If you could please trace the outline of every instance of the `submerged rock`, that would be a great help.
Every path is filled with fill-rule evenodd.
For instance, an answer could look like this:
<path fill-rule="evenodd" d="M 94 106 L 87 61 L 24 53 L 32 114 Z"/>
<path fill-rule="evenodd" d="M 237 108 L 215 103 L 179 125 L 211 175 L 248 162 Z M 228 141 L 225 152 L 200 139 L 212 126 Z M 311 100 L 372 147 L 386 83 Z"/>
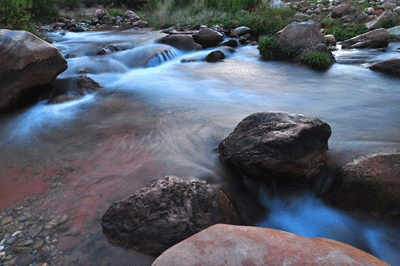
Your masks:
<path fill-rule="evenodd" d="M 274 179 L 278 181 L 288 181 L 303 182 L 308 180 L 315 176 L 324 165 L 327 159 L 328 141 L 331 134 L 331 129 L 328 124 L 314 117 L 307 115 L 282 112 L 265 112 L 252 114 L 240 122 L 232 133 L 220 143 L 218 147 L 221 155 L 227 163 L 236 167 L 253 176 L 265 179 Z"/>
<path fill-rule="evenodd" d="M 388 46 L 389 44 L 390 37 L 388 31 L 382 28 L 381 29 L 377 29 L 363 34 L 341 42 L 341 44 L 355 48 L 384 48 Z"/>
<path fill-rule="evenodd" d="M 244 226 L 238 226 L 218 224 L 210 227 L 172 247 L 166 251 L 153 262 L 152 266 L 168 266 L 225 265 L 235 266 L 250 265 L 254 266 L 277 265 L 356 265 L 370 266 L 373 265 L 388 266 L 388 264 L 373 256 L 363 251 L 351 246 L 338 241 L 324 238 L 309 238 L 278 230 L 273 229 Z"/>
<path fill-rule="evenodd" d="M 337 181 L 332 190 L 326 197 L 327 200 L 336 206 L 349 211 L 362 211 L 371 213 L 376 216 L 382 217 L 391 220 L 400 221 L 400 152 L 394 153 L 375 154 L 359 158 L 349 163 L 343 167 L 339 173 Z"/>
<path fill-rule="evenodd" d="M 239 224 L 241 220 L 232 204 L 225 194 L 215 186 L 210 185 L 203 181 L 186 181 L 174 176 L 166 176 L 165 178 L 151 182 L 148 186 L 135 192 L 132 196 L 125 200 L 112 204 L 103 216 L 101 224 L 110 241 L 147 253 L 157 255 L 179 242 L 208 227 L 218 223 Z"/>
<path fill-rule="evenodd" d="M 50 84 L 59 74 L 68 68 L 67 62 L 56 47 L 40 39 L 31 33 L 24 31 L 13 31 L 0 29 L 0 63 L 0 112 L 10 109 L 18 102 L 31 102 L 33 97 L 43 92 L 41 86 Z"/>

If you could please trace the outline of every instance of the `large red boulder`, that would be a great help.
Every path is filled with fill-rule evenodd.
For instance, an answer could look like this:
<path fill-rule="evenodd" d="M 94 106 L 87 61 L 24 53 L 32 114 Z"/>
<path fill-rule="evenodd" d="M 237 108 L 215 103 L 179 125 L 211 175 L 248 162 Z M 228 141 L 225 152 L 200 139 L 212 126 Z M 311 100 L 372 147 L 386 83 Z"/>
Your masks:
<path fill-rule="evenodd" d="M 329 202 L 342 209 L 354 212 L 366 212 L 371 215 L 383 218 L 391 221 L 400 222 L 400 152 L 375 154 L 359 158 L 345 165 L 340 171 L 335 184 L 331 192 L 325 195 Z"/>
<path fill-rule="evenodd" d="M 68 68 L 67 62 L 56 47 L 42 40 L 29 32 L 23 31 L 15 31 L 0 29 L 0 112 L 11 109 L 16 102 L 25 100 L 29 101 L 31 99 L 21 99 L 24 95 L 29 94 L 28 98 L 35 94 L 39 94 L 41 90 L 40 86 L 49 84 L 62 72 Z"/>
<path fill-rule="evenodd" d="M 195 266 L 199 265 L 203 266 L 220 265 L 241 266 L 245 265 L 254 266 L 277 265 L 313 265 L 317 266 L 324 265 L 355 265 L 362 266 L 385 265 L 390 265 L 369 254 L 352 246 L 333 240 L 322 238 L 308 238 L 279 230 L 255 227 L 226 225 L 219 224 L 208 228 L 170 248 L 157 258 L 151 266 Z"/>

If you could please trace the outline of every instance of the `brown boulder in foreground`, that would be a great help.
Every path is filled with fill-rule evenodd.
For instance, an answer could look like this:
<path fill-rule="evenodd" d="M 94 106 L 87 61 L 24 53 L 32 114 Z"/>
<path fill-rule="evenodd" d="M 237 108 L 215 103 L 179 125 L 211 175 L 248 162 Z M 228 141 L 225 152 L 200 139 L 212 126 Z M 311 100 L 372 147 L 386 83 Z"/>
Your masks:
<path fill-rule="evenodd" d="M 131 248 L 150 254 L 158 255 L 170 247 L 210 226 L 218 223 L 239 224 L 241 220 L 231 202 L 221 190 L 203 181 L 185 181 L 175 176 L 167 176 L 162 179 L 153 181 L 146 187 L 137 191 L 129 198 L 111 205 L 102 218 L 102 227 L 110 241 Z"/>
<path fill-rule="evenodd" d="M 185 240 L 169 249 L 156 259 L 152 266 L 209 266 L 220 265 L 239 266 L 248 265 L 254 266 L 277 265 L 313 265 L 317 266 L 324 265 L 355 265 L 362 266 L 383 265 L 387 266 L 390 265 L 365 252 L 349 245 L 333 240 L 322 238 L 308 238 L 279 230 L 255 227 L 226 225 L 219 224 L 211 227 Z"/>
<path fill-rule="evenodd" d="M 315 176 L 324 165 L 327 158 L 328 140 L 331 135 L 331 129 L 328 124 L 312 116 L 285 112 L 266 112 L 252 114 L 240 122 L 231 134 L 220 143 L 218 147 L 221 155 L 224 161 L 236 167 L 253 176 L 265 179 L 274 179 L 277 181 L 286 181 L 303 182 L 308 180 Z"/>
<path fill-rule="evenodd" d="M 400 152 L 395 153 L 375 154 L 359 158 L 345 165 L 341 170 L 335 185 L 330 193 L 326 197 L 331 203 L 340 208 L 351 211 L 362 211 L 367 212 L 375 216 L 384 218 L 390 221 L 400 221 Z"/>
<path fill-rule="evenodd" d="M 40 39 L 31 33 L 24 31 L 15 31 L 0 29 L 0 112 L 5 111 L 13 107 L 16 102 L 25 100 L 28 102 L 32 99 L 21 99 L 26 92 L 30 95 L 34 95 L 39 93 L 41 89 L 35 87 L 49 84 L 62 72 L 68 68 L 67 62 L 56 47 Z M 32 90 L 38 90 L 37 92 Z"/>

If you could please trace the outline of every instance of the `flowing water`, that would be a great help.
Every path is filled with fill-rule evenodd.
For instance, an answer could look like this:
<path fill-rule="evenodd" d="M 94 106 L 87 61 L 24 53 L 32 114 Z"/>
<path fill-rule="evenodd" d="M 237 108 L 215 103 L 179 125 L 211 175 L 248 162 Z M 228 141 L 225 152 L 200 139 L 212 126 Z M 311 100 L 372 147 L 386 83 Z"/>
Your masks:
<path fill-rule="evenodd" d="M 112 202 L 126 198 L 151 180 L 174 174 L 183 179 L 202 179 L 220 187 L 233 195 L 248 224 L 280 229 L 309 237 L 325 237 L 339 240 L 367 251 L 392 265 L 400 265 L 400 235 L 399 228 L 351 216 L 324 204 L 308 189 L 300 188 L 296 192 L 271 194 L 266 186 L 249 181 L 238 182 L 231 171 L 221 164 L 215 148 L 243 118 L 255 112 L 268 111 L 285 111 L 312 115 L 330 124 L 333 133 L 329 141 L 329 157 L 333 164 L 339 166 L 359 156 L 374 153 L 400 150 L 400 108 L 399 79 L 365 69 L 368 65 L 378 60 L 398 56 L 399 43 L 391 43 L 386 52 L 369 50 L 340 50 L 334 53 L 337 61 L 327 72 L 318 72 L 295 63 L 262 61 L 255 46 L 239 46 L 236 53 L 226 52 L 227 59 L 218 63 L 206 63 L 202 61 L 210 50 L 188 53 L 154 42 L 164 34 L 148 30 L 120 32 L 56 33 L 49 34 L 68 61 L 69 68 L 58 77 L 74 76 L 80 68 L 91 68 L 90 76 L 105 88 L 76 101 L 47 106 L 46 101 L 0 116 L 0 190 L 2 217 L 16 213 L 36 218 L 35 223 L 44 223 L 65 213 L 70 219 L 63 228 L 50 237 L 55 240 L 53 247 L 57 254 L 50 259 L 54 265 L 148 265 L 156 258 L 109 244 L 101 230 L 100 219 Z M 96 55 L 98 49 L 108 44 L 115 44 L 124 50 L 108 55 Z M 181 63 L 186 58 L 196 58 L 199 62 Z"/>

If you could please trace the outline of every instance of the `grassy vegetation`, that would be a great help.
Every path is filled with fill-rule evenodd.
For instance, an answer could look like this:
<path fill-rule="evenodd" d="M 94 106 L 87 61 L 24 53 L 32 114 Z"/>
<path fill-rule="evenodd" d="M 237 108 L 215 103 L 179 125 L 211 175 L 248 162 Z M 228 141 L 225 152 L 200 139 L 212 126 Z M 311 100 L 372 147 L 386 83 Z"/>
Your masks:
<path fill-rule="evenodd" d="M 289 49 L 283 50 L 279 44 L 272 38 L 267 37 L 261 39 L 257 48 L 262 56 L 267 59 L 285 59 L 290 57 L 291 53 Z"/>
<path fill-rule="evenodd" d="M 315 51 L 308 54 L 301 58 L 300 61 L 308 65 L 313 68 L 321 70 L 324 70 L 330 67 L 334 62 L 334 60 L 332 59 L 330 54 L 322 52 Z"/>

